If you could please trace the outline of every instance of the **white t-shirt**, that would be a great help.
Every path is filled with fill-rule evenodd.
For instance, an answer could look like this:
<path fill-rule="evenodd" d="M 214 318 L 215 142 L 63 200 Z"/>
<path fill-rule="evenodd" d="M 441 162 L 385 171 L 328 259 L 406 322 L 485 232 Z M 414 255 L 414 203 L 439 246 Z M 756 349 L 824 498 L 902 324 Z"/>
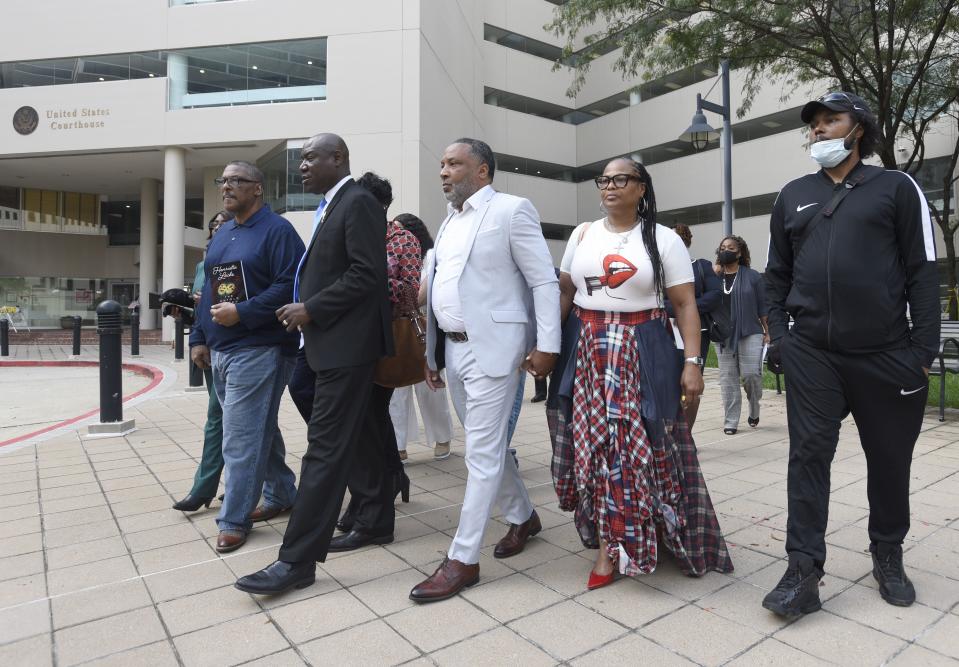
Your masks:
<path fill-rule="evenodd" d="M 577 226 L 569 240 L 561 264 L 561 271 L 569 273 L 577 289 L 574 299 L 576 305 L 586 309 L 606 311 L 633 312 L 663 307 L 662 297 L 655 292 L 653 269 L 641 237 L 641 230 L 639 224 L 627 233 L 615 233 L 606 229 L 604 218 L 593 223 L 587 222 Z M 684 243 L 674 231 L 657 223 L 656 238 L 664 273 L 666 288 L 694 281 L 690 257 Z M 579 234 L 588 226 L 581 242 Z"/>

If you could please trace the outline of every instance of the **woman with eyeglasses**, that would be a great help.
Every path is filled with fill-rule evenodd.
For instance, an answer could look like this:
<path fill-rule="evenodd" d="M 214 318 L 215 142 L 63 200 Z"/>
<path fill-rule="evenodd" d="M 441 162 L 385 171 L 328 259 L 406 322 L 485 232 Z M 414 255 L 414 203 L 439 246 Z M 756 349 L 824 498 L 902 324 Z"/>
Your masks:
<path fill-rule="evenodd" d="M 685 575 L 700 576 L 711 570 L 729 572 L 732 566 L 697 458 L 696 449 L 685 421 L 682 404 L 697 401 L 704 387 L 700 365 L 700 328 L 689 255 L 681 239 L 671 230 L 656 223 L 656 201 L 651 178 L 644 166 L 626 157 L 609 162 L 596 180 L 605 217 L 579 225 L 569 240 L 560 270 L 561 304 L 564 323 L 562 352 L 557 368 L 560 378 L 550 389 L 551 424 L 554 441 L 554 481 L 562 510 L 573 511 L 582 542 L 598 546 L 598 553 L 586 586 L 591 590 L 612 583 L 616 571 L 632 576 L 656 570 L 659 542 L 673 554 Z M 664 307 L 664 294 L 672 301 L 685 352 L 685 364 L 676 353 L 676 343 Z"/>

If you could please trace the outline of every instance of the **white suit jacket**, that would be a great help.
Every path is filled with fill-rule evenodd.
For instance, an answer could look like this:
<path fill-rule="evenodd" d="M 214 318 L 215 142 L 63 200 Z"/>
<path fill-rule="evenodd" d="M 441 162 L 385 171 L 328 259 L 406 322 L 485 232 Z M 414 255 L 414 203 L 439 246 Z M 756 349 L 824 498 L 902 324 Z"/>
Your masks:
<path fill-rule="evenodd" d="M 516 370 L 533 347 L 543 352 L 559 353 L 561 332 L 558 282 L 536 210 L 529 200 L 490 190 L 488 196 L 477 207 L 468 236 L 463 269 L 458 282 L 465 326 L 472 352 L 485 375 L 492 377 L 502 377 Z M 434 371 L 446 366 L 441 352 L 446 345 L 465 344 L 444 341 L 432 309 L 432 292 L 436 267 L 436 253 L 432 252 L 424 271 L 427 281 L 427 363 Z M 436 240 L 439 245 L 451 214 L 439 229 Z"/>

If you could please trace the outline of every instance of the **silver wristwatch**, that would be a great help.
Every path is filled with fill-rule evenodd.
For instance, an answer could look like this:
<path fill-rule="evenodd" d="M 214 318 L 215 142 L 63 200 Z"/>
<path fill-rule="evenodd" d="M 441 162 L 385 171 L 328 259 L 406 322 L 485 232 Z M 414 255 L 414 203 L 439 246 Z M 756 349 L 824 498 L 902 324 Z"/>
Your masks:
<path fill-rule="evenodd" d="M 699 356 L 692 357 L 685 357 L 685 363 L 695 364 L 698 366 L 702 366 L 705 360 Z"/>

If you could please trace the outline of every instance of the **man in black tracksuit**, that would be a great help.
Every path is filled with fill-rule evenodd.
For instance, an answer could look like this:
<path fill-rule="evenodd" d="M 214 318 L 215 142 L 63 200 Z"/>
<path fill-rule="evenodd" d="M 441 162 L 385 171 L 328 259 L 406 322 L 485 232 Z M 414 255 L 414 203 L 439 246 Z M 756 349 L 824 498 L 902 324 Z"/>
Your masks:
<path fill-rule="evenodd" d="M 787 413 L 789 434 L 787 551 L 790 565 L 776 589 L 767 595 L 762 606 L 782 615 L 795 616 L 820 609 L 818 586 L 824 567 L 831 462 L 837 445 L 841 421 L 851 412 L 856 422 L 867 463 L 870 549 L 881 596 L 889 603 L 908 607 L 915 599 L 915 591 L 903 569 L 901 544 L 909 529 L 909 476 L 913 449 L 920 430 L 928 391 L 928 371 L 937 352 L 940 323 L 933 229 L 924 196 L 912 178 L 903 172 L 864 165 L 860 160 L 871 155 L 880 135 L 874 117 L 859 96 L 837 91 L 805 105 L 800 116 L 810 129 L 810 153 L 823 169 L 790 182 L 780 192 L 771 214 L 769 255 L 766 274 L 771 343 L 767 358 L 773 367 L 779 364 L 788 376 Z"/>

